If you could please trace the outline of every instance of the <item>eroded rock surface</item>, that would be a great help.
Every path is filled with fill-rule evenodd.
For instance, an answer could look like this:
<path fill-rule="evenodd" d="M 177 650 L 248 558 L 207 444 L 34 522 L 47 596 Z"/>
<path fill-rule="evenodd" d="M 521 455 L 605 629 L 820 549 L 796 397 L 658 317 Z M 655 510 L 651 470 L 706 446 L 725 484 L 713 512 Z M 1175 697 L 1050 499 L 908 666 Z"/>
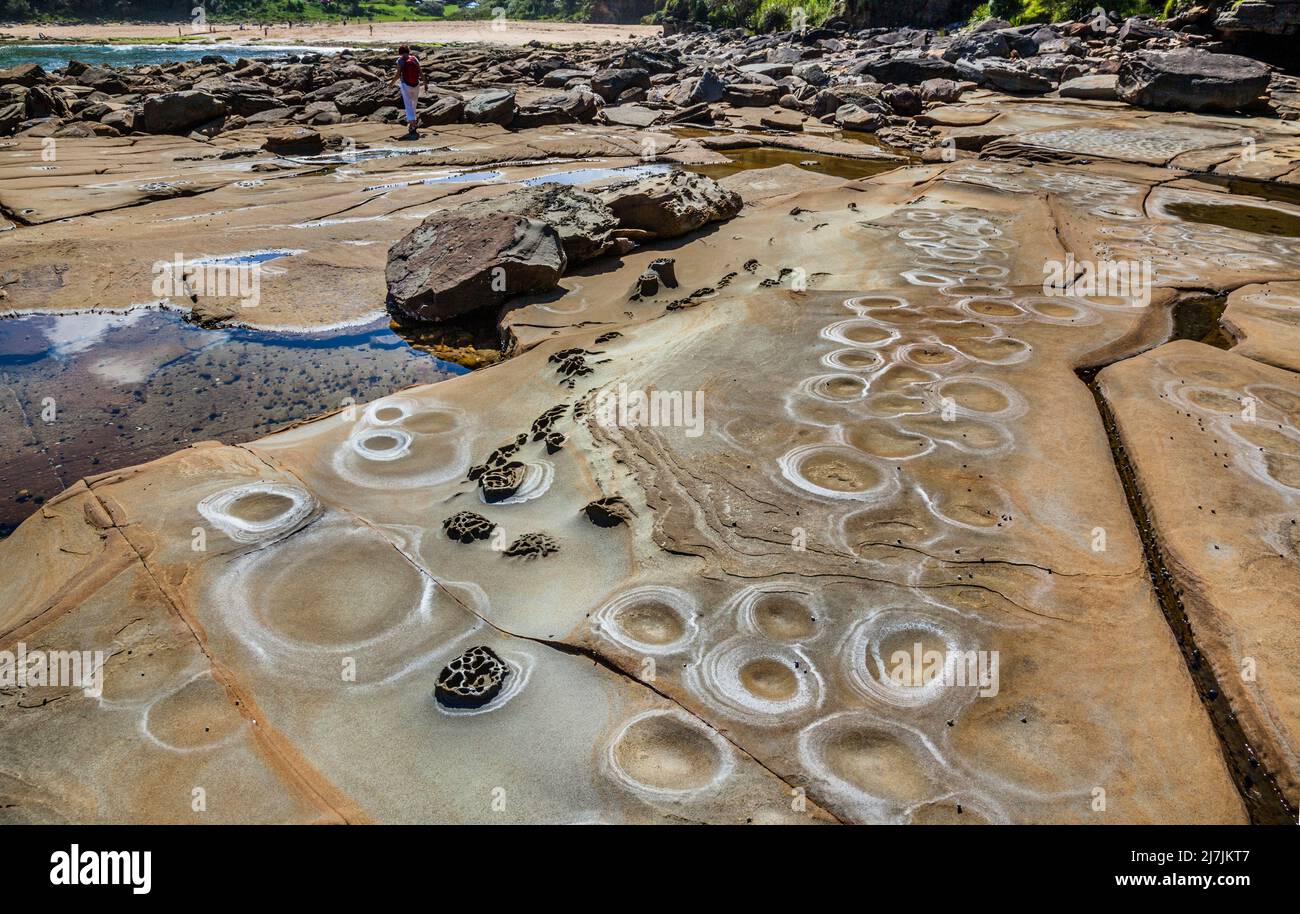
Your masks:
<path fill-rule="evenodd" d="M 1293 496 L 1300 482 L 1291 306 L 1300 275 L 1294 204 L 1242 191 L 1296 182 L 1297 129 L 1273 116 L 1221 118 L 1134 110 L 1106 96 L 1125 56 L 1191 40 L 1139 19 L 1102 28 L 982 26 L 973 33 L 831 31 L 814 59 L 782 40 L 682 31 L 635 48 L 447 53 L 449 95 L 425 99 L 421 120 L 451 120 L 408 147 L 391 141 L 398 112 L 368 56 L 183 73 L 230 111 L 196 135 L 61 137 L 54 171 L 38 165 L 43 131 L 126 127 L 144 111 L 77 109 L 72 87 L 30 70 L 4 80 L 6 105 L 56 109 L 60 124 L 29 124 L 0 164 L 0 202 L 19 227 L 5 233 L 4 303 L 15 311 L 145 302 L 153 261 L 284 248 L 283 271 L 266 280 L 263 321 L 290 325 L 352 320 L 384 300 L 383 258 L 395 242 L 394 300 L 420 320 L 496 307 L 514 356 L 485 371 L 391 395 L 248 443 L 207 444 L 71 484 L 0 545 L 0 647 L 104 646 L 104 694 L 31 686 L 0 703 L 0 817 L 6 821 L 927 822 L 1240 822 L 1268 815 L 1272 781 L 1296 803 Z M 1143 295 L 1045 289 L 1044 267 L 1067 259 L 1150 264 Z M 1148 531 L 1183 589 L 1193 638 L 1223 689 L 1213 697 L 1172 630 L 1148 567 Z M 1231 292 L 1223 320 L 1237 351 L 1169 340 L 1188 290 Z M 1103 416 L 1082 377 L 1105 364 L 1099 380 L 1151 518 L 1138 529 Z M 69 77 L 111 97 L 173 88 L 174 74 L 83 70 Z M 468 110 L 500 85 L 515 86 L 510 130 Z M 932 150 L 924 166 L 839 132 L 842 125 Z M 284 129 L 316 131 L 323 151 L 290 159 L 265 146 Z M 1260 766 L 1245 772 L 1222 706 L 1235 711 Z M 927 652 L 945 658 L 936 677 L 906 667 Z M 679 117 L 712 126 L 703 137 L 661 126 Z M 211 302 L 190 302 L 189 314 L 236 321 Z M 208 790 L 207 818 L 189 806 L 193 784 Z M 828 157 L 871 169 L 815 171 Z M 729 170 L 709 181 L 681 167 Z"/>

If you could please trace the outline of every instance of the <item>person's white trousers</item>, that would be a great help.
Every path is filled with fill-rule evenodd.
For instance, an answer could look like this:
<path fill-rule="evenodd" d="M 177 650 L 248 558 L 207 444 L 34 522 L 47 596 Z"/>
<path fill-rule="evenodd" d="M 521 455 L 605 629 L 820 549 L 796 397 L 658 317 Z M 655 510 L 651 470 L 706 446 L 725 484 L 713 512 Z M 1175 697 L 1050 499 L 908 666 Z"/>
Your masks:
<path fill-rule="evenodd" d="M 402 98 L 405 108 L 406 119 L 408 123 L 414 123 L 417 119 L 416 108 L 419 92 L 419 86 L 410 86 L 403 82 L 399 82 L 399 86 Z"/>

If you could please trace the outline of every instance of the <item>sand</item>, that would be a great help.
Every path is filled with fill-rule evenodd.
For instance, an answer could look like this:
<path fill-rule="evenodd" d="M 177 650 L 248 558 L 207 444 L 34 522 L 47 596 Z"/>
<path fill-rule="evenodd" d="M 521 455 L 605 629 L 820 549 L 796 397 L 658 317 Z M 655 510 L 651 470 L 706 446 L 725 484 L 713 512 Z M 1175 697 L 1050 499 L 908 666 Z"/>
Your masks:
<path fill-rule="evenodd" d="M 356 44 L 374 43 L 393 44 L 401 42 L 488 43 L 518 46 L 535 40 L 547 43 L 574 43 L 604 41 L 622 42 L 660 33 L 659 26 L 619 25 L 506 20 L 499 23 L 488 21 L 439 21 L 374 23 L 372 33 L 368 23 L 325 23 L 295 24 L 290 28 L 283 22 L 269 28 L 266 34 L 251 23 L 243 30 L 238 24 L 213 24 L 208 31 L 198 32 L 188 23 L 160 24 L 127 23 L 58 25 L 29 24 L 7 27 L 0 35 L 26 40 L 48 39 L 94 41 L 133 39 L 152 40 L 177 37 L 179 28 L 184 36 L 210 34 L 214 41 L 249 41 Z"/>

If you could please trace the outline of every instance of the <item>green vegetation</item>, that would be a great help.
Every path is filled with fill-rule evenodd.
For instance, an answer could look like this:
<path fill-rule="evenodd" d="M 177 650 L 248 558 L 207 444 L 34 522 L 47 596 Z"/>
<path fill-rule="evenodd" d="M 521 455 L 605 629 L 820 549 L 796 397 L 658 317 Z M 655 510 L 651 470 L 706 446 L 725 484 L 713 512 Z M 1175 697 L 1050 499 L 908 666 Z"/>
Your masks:
<path fill-rule="evenodd" d="M 1161 0 L 1107 0 L 1103 3 L 1093 0 L 988 0 L 974 9 L 969 21 L 973 24 L 988 18 L 1000 18 L 1017 25 L 1035 23 L 1046 23 L 1067 20 L 1081 20 L 1089 18 L 1093 10 L 1100 6 L 1121 17 L 1136 15 L 1172 16 L 1171 8 L 1188 0 L 1170 0 L 1166 3 Z"/>
<path fill-rule="evenodd" d="M 489 18 L 494 5 L 512 8 L 515 3 L 534 3 L 538 6 L 553 6 L 574 0 L 513 0 L 508 4 L 498 0 L 481 0 L 478 9 L 467 9 L 457 4 L 446 4 L 438 0 L 0 0 L 0 21 L 59 22 L 155 21 L 178 22 L 192 21 L 194 7 L 202 6 L 207 20 L 214 23 L 313 22 L 355 20 L 376 22 L 411 20 Z M 589 6 L 591 0 L 577 0 Z"/>
<path fill-rule="evenodd" d="M 696 21 L 708 24 L 716 28 L 746 28 L 758 32 L 784 31 L 794 27 L 798 18 L 802 15 L 802 24 L 807 27 L 819 26 L 830 17 L 835 0 L 665 0 L 651 20 L 660 21 L 665 18 Z"/>

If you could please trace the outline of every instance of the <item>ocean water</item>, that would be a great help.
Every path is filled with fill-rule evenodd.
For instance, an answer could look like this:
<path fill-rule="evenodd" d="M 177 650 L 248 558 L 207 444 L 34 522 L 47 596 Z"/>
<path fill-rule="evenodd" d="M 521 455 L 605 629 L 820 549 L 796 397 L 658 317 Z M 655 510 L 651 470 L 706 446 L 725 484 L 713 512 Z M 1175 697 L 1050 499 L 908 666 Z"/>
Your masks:
<path fill-rule="evenodd" d="M 27 63 L 36 63 L 48 71 L 65 66 L 72 59 L 88 64 L 121 67 L 197 60 L 206 55 L 214 54 L 223 56 L 232 62 L 239 57 L 254 59 L 281 58 L 294 54 L 313 52 L 325 54 L 336 53 L 343 49 L 338 47 L 279 45 L 240 45 L 228 43 L 142 44 L 36 43 L 0 44 L 0 69 Z"/>

